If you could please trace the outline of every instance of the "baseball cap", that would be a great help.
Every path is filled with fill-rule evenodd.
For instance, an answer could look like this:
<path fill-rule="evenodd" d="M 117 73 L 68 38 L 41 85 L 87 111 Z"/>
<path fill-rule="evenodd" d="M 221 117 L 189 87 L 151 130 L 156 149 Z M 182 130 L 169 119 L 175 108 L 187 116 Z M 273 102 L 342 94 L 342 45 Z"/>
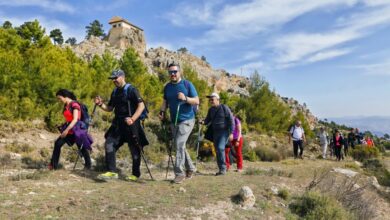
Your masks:
<path fill-rule="evenodd" d="M 117 78 L 121 76 L 125 76 L 125 74 L 123 70 L 117 69 L 119 70 L 114 70 L 111 75 L 111 76 L 107 78 L 109 79 L 113 79 Z"/>
<path fill-rule="evenodd" d="M 205 97 L 209 98 L 214 97 L 218 99 L 220 99 L 219 95 L 218 94 L 214 92 L 214 93 L 211 94 Z"/>

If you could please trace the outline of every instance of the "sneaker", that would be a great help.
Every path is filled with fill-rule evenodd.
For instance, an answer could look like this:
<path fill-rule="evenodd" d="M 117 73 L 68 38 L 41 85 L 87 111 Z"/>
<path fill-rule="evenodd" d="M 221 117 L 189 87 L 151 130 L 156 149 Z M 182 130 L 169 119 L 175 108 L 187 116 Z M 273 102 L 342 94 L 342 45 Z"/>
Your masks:
<path fill-rule="evenodd" d="M 138 179 L 139 178 L 133 175 L 128 175 L 130 176 L 126 176 L 125 179 L 125 180 L 130 181 L 136 182 Z"/>
<path fill-rule="evenodd" d="M 186 179 L 191 179 L 193 176 L 193 171 L 187 170 L 186 173 Z"/>
<path fill-rule="evenodd" d="M 176 176 L 174 180 L 173 179 L 173 183 L 179 184 L 183 182 L 184 181 L 186 177 L 184 175 L 182 176 Z"/>
<path fill-rule="evenodd" d="M 244 171 L 241 169 L 237 169 L 236 172 L 241 173 Z"/>
<path fill-rule="evenodd" d="M 118 174 L 114 172 L 108 172 L 98 175 L 98 177 L 97 178 L 101 180 L 117 179 L 118 179 Z"/>

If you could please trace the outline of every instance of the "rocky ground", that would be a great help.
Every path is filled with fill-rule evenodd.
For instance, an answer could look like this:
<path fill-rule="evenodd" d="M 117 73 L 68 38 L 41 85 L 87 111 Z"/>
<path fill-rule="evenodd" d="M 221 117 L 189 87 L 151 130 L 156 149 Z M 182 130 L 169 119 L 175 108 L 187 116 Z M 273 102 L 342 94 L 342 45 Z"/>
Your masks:
<path fill-rule="evenodd" d="M 42 163 L 38 159 L 25 160 L 30 154 L 32 158 L 39 158 L 48 152 L 50 157 L 53 142 L 57 135 L 40 129 L 14 129 L 13 133 L 7 131 L 7 127 L 3 126 L 0 141 L 1 170 L 0 175 L 0 219 L 164 219 L 294 219 L 298 217 L 290 212 L 289 205 L 296 196 L 300 196 L 308 189 L 332 194 L 334 197 L 341 196 L 347 197 L 351 195 L 351 190 L 360 192 L 353 197 L 353 201 L 356 206 L 364 204 L 363 212 L 372 219 L 390 219 L 388 212 L 390 206 L 388 196 L 390 192 L 388 188 L 379 185 L 375 178 L 368 175 L 360 166 L 362 165 L 349 158 L 341 163 L 330 160 L 321 160 L 309 155 L 302 160 L 285 159 L 279 162 L 244 162 L 245 171 L 241 173 L 231 171 L 225 176 L 214 176 L 216 169 L 216 162 L 198 163 L 198 174 L 181 184 L 173 184 L 168 181 L 174 177 L 171 170 L 166 180 L 165 166 L 151 166 L 155 181 L 151 181 L 144 166 L 142 168 L 143 174 L 140 182 L 127 182 L 122 178 L 106 182 L 99 181 L 96 177 L 100 172 L 94 171 L 83 171 L 80 164 L 76 170 L 72 170 L 73 164 L 65 160 L 67 151 L 72 152 L 71 148 L 64 149 L 63 159 L 64 169 L 49 172 Z M 95 134 L 98 144 L 103 143 L 101 132 Z M 129 169 L 123 168 L 122 175 L 129 174 Z M 249 191 L 239 191 L 245 186 L 249 187 Z M 22 146 L 23 150 L 16 150 L 13 146 Z M 32 146 L 32 150 L 23 146 Z M 241 198 L 238 193 L 246 196 Z M 387 164 L 389 158 L 384 158 Z M 31 164 L 31 160 L 37 164 Z"/>

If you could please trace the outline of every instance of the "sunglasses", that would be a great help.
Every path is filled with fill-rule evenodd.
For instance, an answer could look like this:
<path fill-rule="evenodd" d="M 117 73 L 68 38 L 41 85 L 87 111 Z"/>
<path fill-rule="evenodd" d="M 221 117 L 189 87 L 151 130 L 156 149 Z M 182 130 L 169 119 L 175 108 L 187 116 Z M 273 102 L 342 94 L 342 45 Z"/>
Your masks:
<path fill-rule="evenodd" d="M 169 75 L 176 75 L 178 71 L 179 70 L 170 70 L 172 71 L 168 71 Z"/>

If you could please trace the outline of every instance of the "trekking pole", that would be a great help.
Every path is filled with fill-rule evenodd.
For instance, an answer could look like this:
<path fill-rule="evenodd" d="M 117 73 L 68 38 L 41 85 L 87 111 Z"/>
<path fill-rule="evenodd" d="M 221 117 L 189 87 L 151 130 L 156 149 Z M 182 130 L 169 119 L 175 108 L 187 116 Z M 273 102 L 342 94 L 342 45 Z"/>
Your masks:
<path fill-rule="evenodd" d="M 82 155 L 81 151 L 83 147 L 83 145 L 81 145 L 80 150 L 79 148 L 77 152 L 77 156 L 73 169 L 74 171 L 77 165 L 77 163 L 79 159 Z M 91 117 L 89 121 L 89 125 L 90 125 L 91 125 L 93 117 L 94 116 L 96 112 L 97 105 L 95 102 Z M 89 130 L 89 126 L 88 125 L 87 130 L 87 134 Z"/>
<path fill-rule="evenodd" d="M 130 130 L 132 134 L 133 139 L 135 142 L 135 144 L 138 148 L 140 152 L 142 158 L 144 162 L 148 172 L 152 180 L 154 180 L 153 176 L 152 175 L 148 165 L 146 159 L 144 155 L 144 151 L 143 151 L 142 147 L 139 142 L 138 137 L 135 130 L 134 124 L 130 125 Z M 131 101 L 127 101 L 128 105 L 129 114 L 130 118 L 132 116 L 130 102 Z"/>
<path fill-rule="evenodd" d="M 169 157 L 168 160 L 168 164 L 166 172 L 166 178 L 167 180 L 169 170 L 170 162 L 172 162 L 173 168 L 175 167 L 172 155 L 172 149 L 174 144 L 176 147 L 177 131 L 178 133 L 177 125 L 178 117 L 180 109 L 180 107 L 182 103 L 179 103 L 177 108 L 176 117 L 175 115 L 174 130 L 174 134 L 172 144 L 171 144 L 169 149 L 168 150 Z"/>

